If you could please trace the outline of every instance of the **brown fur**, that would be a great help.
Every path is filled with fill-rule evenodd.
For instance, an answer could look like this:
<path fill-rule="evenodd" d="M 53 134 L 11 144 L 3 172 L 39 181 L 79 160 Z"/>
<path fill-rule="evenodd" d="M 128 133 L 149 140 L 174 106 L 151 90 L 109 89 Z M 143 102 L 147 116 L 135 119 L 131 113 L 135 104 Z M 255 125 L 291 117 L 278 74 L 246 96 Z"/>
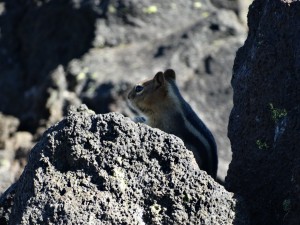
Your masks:
<path fill-rule="evenodd" d="M 141 93 L 136 93 L 135 88 L 137 85 L 131 90 L 128 96 L 129 99 L 133 104 L 138 109 L 147 116 L 154 118 L 156 114 L 161 115 L 161 111 L 167 108 L 173 104 L 170 102 L 170 98 L 168 94 L 169 90 L 168 89 L 168 79 L 175 79 L 175 73 L 173 73 L 169 69 L 167 74 L 165 73 L 159 72 L 155 75 L 153 79 L 145 81 L 140 84 L 144 88 Z"/>
<path fill-rule="evenodd" d="M 200 168 L 205 170 L 214 177 L 216 176 L 217 168 L 217 152 L 215 142 L 213 136 L 200 119 L 195 113 L 187 102 L 182 98 L 175 81 L 176 78 L 174 70 L 169 69 L 164 72 L 165 73 L 159 72 L 151 79 L 136 85 L 130 92 L 128 96 L 130 101 L 146 118 L 145 123 L 154 128 L 158 128 L 163 131 L 180 137 L 184 142 L 187 148 L 193 151 L 196 160 Z"/>

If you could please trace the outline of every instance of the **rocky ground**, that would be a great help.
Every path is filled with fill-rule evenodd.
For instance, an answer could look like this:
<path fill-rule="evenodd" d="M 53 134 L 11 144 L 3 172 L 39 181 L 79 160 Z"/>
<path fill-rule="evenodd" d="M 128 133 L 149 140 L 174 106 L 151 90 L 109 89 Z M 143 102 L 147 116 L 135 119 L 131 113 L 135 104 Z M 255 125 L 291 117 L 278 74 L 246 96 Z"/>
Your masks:
<path fill-rule="evenodd" d="M 232 91 L 230 86 L 231 70 L 235 51 L 242 44 L 246 29 L 243 25 L 242 6 L 244 2 L 211 0 L 201 1 L 147 2 L 130 0 L 126 1 L 28 1 L 9 1 L 0 4 L 1 19 L 0 56 L 1 60 L 0 105 L 1 188 L 5 189 L 18 177 L 27 161 L 28 150 L 37 142 L 31 151 L 27 165 L 20 178 L 0 196 L 0 224 L 87 224 L 167 224 L 237 224 L 274 225 L 281 224 L 300 225 L 300 160 L 299 150 L 300 86 L 300 0 L 255 0 L 251 6 L 248 16 L 249 33 L 243 47 L 238 50 L 234 63 L 231 84 L 233 88 L 233 107 L 229 118 L 228 133 L 232 147 L 233 156 L 224 185 L 226 189 L 197 167 L 190 151 L 186 149 L 180 139 L 142 124 L 134 124 L 127 116 L 134 116 L 126 104 L 126 94 L 132 83 L 148 77 L 158 71 L 170 67 L 177 71 L 179 85 L 184 95 L 215 134 L 219 148 L 220 163 L 219 178 L 224 178 L 230 157 L 229 143 L 226 138 L 226 126 L 231 104 Z M 85 106 L 75 107 L 67 113 L 69 105 L 79 106 L 82 102 L 98 113 L 114 111 L 118 113 L 96 114 Z"/>
<path fill-rule="evenodd" d="M 31 152 L 29 161 L 19 181 L 6 192 L 0 199 L 0 224 L 150 224 L 235 224 L 244 225 L 249 224 L 249 218 L 244 204 L 240 199 L 227 191 L 204 172 L 199 169 L 191 151 L 186 150 L 181 139 L 156 129 L 152 129 L 143 124 L 137 124 L 122 115 L 115 113 L 97 115 L 82 105 L 78 110 L 72 109 L 66 118 L 48 130 Z"/>
<path fill-rule="evenodd" d="M 0 123 L 3 124 L 0 128 L 0 194 L 19 177 L 26 163 L 29 150 L 40 138 L 45 129 L 62 119 L 70 105 L 79 105 L 83 102 L 97 113 L 118 112 L 130 117 L 135 116 L 128 107 L 126 101 L 126 93 L 133 83 L 152 76 L 158 71 L 171 67 L 178 73 L 178 83 L 183 94 L 214 134 L 218 145 L 220 162 L 218 176 L 223 181 L 231 158 L 230 145 L 227 136 L 227 126 L 229 114 L 232 107 L 232 91 L 230 83 L 233 60 L 237 49 L 243 44 L 247 30 L 241 19 L 243 10 L 238 1 L 195 1 L 177 0 L 172 2 L 131 0 L 125 1 L 72 1 L 24 1 L 11 0 L 0 3 L 0 65 L 1 69 L 0 84 Z"/>

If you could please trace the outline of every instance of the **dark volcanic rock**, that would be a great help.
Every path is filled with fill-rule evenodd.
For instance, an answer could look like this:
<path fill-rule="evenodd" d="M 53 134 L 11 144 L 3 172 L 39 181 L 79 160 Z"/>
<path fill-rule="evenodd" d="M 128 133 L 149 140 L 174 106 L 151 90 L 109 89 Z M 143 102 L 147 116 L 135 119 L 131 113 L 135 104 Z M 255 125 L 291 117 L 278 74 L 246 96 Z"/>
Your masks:
<path fill-rule="evenodd" d="M 233 157 L 226 180 L 227 189 L 243 196 L 249 206 L 252 220 L 252 224 L 258 225 L 263 224 L 300 224 L 300 153 L 299 149 L 300 143 L 300 19 L 300 1 L 284 1 L 276 0 L 270 1 L 256 0 L 251 7 L 249 14 L 249 34 L 244 46 L 238 51 L 234 66 L 232 84 L 234 91 L 234 107 L 231 113 L 229 127 L 229 135 L 232 145 Z"/>
<path fill-rule="evenodd" d="M 0 65 L 2 69 L 2 73 L 0 85 L 0 110 L 6 114 L 10 114 L 19 118 L 21 123 L 21 129 L 33 132 L 49 117 L 50 112 L 46 106 L 48 101 L 51 97 L 48 89 L 55 86 L 52 81 L 52 73 L 61 65 L 65 65 L 72 59 L 79 57 L 89 49 L 94 36 L 94 28 L 95 14 L 91 6 L 77 6 L 71 1 L 18 1 L 12 0 L 5 3 L 5 9 L 0 18 L 1 33 L 0 40 Z"/>
<path fill-rule="evenodd" d="M 6 143 L 7 139 L 8 139 L 16 132 L 19 125 L 19 120 L 16 118 L 12 116 L 3 115 L 0 111 L 0 150 L 3 149 L 5 149 L 7 144 Z"/>
<path fill-rule="evenodd" d="M 162 132 L 142 124 L 136 124 L 123 116 L 115 113 L 97 115 L 83 106 L 76 111 L 70 112 L 66 118 L 46 131 L 39 143 L 32 149 L 29 161 L 19 181 L 0 198 L 0 221 L 5 224 L 151 224 L 248 224 L 245 210 L 242 204 L 204 172 L 199 170 L 191 152 L 184 148 L 182 141 L 174 136 Z M 7 219 L 10 212 L 9 221 Z"/>
<path fill-rule="evenodd" d="M 2 115 L 4 114 L 0 113 L 0 195 L 15 181 L 18 179 L 27 161 L 27 156 L 29 149 L 33 147 L 32 140 L 32 136 L 30 133 L 23 131 L 17 131 L 19 124 L 19 120 L 12 116 Z"/>

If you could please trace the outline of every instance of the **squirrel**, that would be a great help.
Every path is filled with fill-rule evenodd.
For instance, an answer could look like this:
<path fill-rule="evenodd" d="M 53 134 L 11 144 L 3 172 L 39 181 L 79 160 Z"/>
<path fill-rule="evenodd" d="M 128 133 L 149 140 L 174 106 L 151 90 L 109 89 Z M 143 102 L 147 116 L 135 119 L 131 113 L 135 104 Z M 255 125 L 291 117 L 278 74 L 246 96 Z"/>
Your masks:
<path fill-rule="evenodd" d="M 136 119 L 136 122 L 143 122 L 152 127 L 157 128 L 167 133 L 173 134 L 182 139 L 186 147 L 193 152 L 197 163 L 202 170 L 204 170 L 215 179 L 216 177 L 218 164 L 217 147 L 213 135 L 181 95 L 176 83 L 176 76 L 174 70 L 168 69 L 164 72 L 158 72 L 153 79 L 135 85 L 128 95 L 128 99 L 132 106 L 143 114 L 146 118 L 141 117 Z"/>

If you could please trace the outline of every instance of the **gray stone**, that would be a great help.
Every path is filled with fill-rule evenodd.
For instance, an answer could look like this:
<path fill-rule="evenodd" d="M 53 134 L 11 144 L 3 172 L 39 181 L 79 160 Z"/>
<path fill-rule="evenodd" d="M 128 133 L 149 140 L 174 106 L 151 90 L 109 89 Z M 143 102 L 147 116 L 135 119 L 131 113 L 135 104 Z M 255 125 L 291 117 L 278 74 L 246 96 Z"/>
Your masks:
<path fill-rule="evenodd" d="M 192 153 L 184 147 L 183 142 L 178 138 L 142 124 L 136 124 L 128 118 L 116 113 L 97 115 L 83 105 L 76 110 L 70 111 L 65 119 L 47 130 L 41 139 L 31 151 L 28 164 L 18 182 L 5 193 L 0 199 L 0 221 L 5 224 L 153 224 L 248 224 L 247 213 L 241 200 L 234 197 L 233 193 L 228 192 L 203 171 L 199 170 Z"/>

